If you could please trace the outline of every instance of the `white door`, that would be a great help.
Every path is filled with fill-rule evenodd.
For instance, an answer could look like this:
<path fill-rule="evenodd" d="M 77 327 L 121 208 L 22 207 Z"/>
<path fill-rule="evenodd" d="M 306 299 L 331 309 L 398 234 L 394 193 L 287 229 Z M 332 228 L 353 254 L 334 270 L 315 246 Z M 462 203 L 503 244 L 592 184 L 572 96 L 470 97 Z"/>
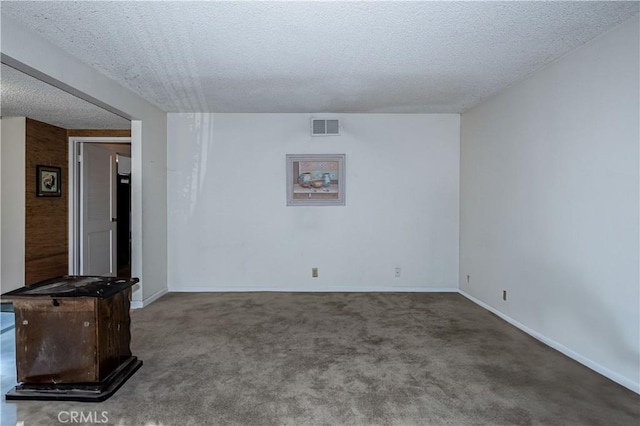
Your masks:
<path fill-rule="evenodd" d="M 116 195 L 117 183 L 117 175 L 116 154 L 99 144 L 89 143 L 80 143 L 80 172 L 81 176 L 80 189 L 80 243 L 81 247 L 80 274 L 84 275 L 117 276 L 117 199 Z"/>

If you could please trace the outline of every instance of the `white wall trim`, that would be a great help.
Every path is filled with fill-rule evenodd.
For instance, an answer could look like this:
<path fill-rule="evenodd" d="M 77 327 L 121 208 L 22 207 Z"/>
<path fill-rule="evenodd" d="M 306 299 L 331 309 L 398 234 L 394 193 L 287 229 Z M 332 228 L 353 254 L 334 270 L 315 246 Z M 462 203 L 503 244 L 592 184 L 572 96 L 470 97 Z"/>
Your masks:
<path fill-rule="evenodd" d="M 200 287 L 196 286 L 178 287 L 170 285 L 168 291 L 177 293 L 184 292 L 285 292 L 351 292 L 355 293 L 370 292 L 386 292 L 409 293 L 454 293 L 458 292 L 458 288 L 439 288 L 417 287 L 382 287 L 330 286 L 323 286 L 298 288 L 292 287 L 258 287 L 254 286 L 242 287 Z"/>
<path fill-rule="evenodd" d="M 0 259 L 1 270 L 0 279 L 0 292 L 4 293 L 25 286 L 25 229 L 26 207 L 25 195 L 26 141 L 26 117 L 5 117 L 1 119 L 2 124 L 0 151 L 1 174 L 0 183 L 0 209 L 2 218 L 0 224 L 2 255 Z"/>
<path fill-rule="evenodd" d="M 80 254 L 79 236 L 78 232 L 79 226 L 79 214 L 78 210 L 80 205 L 79 192 L 80 177 L 78 171 L 78 163 L 77 159 L 78 151 L 78 147 L 80 143 L 126 143 L 131 144 L 131 137 L 87 137 L 73 136 L 68 138 L 68 205 L 68 270 L 70 275 L 78 275 L 80 270 L 79 260 Z"/>
<path fill-rule="evenodd" d="M 458 290 L 459 293 L 471 301 L 493 313 L 510 324 L 552 348 L 617 383 L 639 394 L 640 394 L 640 383 L 631 380 L 614 372 L 607 368 L 589 359 L 557 342 L 530 328 L 524 325 L 491 306 L 474 297 L 462 290 Z"/>
<path fill-rule="evenodd" d="M 151 304 L 169 292 L 165 289 L 163 289 L 144 300 L 142 301 L 132 300 L 131 303 L 131 309 L 140 309 L 145 307 Z"/>

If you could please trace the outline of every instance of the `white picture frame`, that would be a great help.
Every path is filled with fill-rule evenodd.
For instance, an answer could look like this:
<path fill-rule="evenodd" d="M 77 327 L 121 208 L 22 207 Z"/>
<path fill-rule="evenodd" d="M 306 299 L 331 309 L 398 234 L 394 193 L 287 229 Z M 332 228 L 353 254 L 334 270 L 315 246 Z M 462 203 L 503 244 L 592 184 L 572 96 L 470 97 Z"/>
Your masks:
<path fill-rule="evenodd" d="M 346 154 L 286 154 L 287 181 L 286 188 L 287 206 L 342 206 L 346 205 L 345 194 L 346 177 L 345 172 Z"/>

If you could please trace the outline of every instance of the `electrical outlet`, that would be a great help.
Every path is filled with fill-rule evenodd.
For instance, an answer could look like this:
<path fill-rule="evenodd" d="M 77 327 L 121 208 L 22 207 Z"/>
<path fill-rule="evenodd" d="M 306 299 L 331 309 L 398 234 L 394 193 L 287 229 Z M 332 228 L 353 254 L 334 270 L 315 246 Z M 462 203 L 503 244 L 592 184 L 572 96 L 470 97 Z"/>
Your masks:
<path fill-rule="evenodd" d="M 400 277 L 401 275 L 401 269 L 400 267 L 396 267 L 395 270 L 395 277 Z"/>
<path fill-rule="evenodd" d="M 316 278 L 317 276 L 318 278 L 318 268 L 314 267 L 313 269 L 312 267 L 312 277 Z"/>
<path fill-rule="evenodd" d="M 503 301 L 507 301 L 507 291 L 505 290 L 503 290 Z"/>

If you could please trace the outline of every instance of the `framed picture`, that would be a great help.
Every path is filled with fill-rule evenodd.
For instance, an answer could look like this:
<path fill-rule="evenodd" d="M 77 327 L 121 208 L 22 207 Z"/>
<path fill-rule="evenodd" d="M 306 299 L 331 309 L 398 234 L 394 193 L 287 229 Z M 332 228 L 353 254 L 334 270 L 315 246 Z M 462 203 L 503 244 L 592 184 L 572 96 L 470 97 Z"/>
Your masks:
<path fill-rule="evenodd" d="M 36 195 L 39 197 L 61 197 L 61 167 L 56 167 L 37 165 L 36 168 Z"/>
<path fill-rule="evenodd" d="M 287 170 L 287 206 L 345 206 L 345 154 L 333 154 L 329 155 L 321 154 L 287 154 L 286 158 Z"/>

